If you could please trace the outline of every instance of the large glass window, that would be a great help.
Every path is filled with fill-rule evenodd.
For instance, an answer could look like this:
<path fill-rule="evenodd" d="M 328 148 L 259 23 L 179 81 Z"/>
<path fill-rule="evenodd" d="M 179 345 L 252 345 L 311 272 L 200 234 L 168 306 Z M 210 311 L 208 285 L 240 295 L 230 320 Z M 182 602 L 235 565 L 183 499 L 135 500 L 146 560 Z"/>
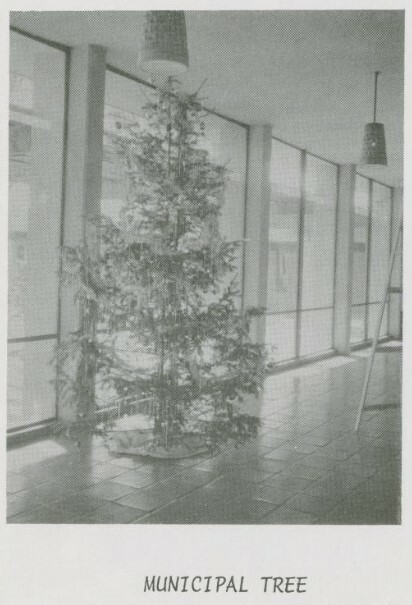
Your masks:
<path fill-rule="evenodd" d="M 390 315 L 396 323 L 400 320 L 400 329 L 402 329 L 402 297 L 401 293 L 402 283 L 402 262 L 403 240 L 403 232 L 401 231 L 392 273 L 391 287 L 399 289 L 396 292 L 392 291 L 390 295 L 389 306 L 390 312 L 389 310 Z M 393 247 L 396 241 L 399 217 L 394 216 L 394 206 L 392 209 L 392 237 L 391 246 Z M 400 311 L 400 318 L 397 316 Z"/>
<path fill-rule="evenodd" d="M 332 348 L 332 327 L 334 296 L 335 245 L 337 190 L 337 166 L 274 139 L 272 143 L 271 170 L 271 193 L 268 272 L 268 293 L 266 327 L 266 342 L 271 362 L 276 363 L 325 351 Z"/>
<path fill-rule="evenodd" d="M 305 355 L 325 351 L 332 348 L 334 289 L 335 261 L 336 210 L 337 200 L 337 166 L 328 162 L 307 154 L 305 177 L 304 224 L 303 235 L 302 286 L 302 294 L 301 309 L 307 312 L 302 314 L 301 331 L 301 345 L 300 354 Z"/>
<path fill-rule="evenodd" d="M 324 352 L 332 349 L 333 343 L 332 335 L 333 321 L 333 308 L 326 309 L 320 309 L 305 311 L 302 312 L 301 327 L 300 354 L 302 356 L 312 355 Z"/>
<path fill-rule="evenodd" d="M 381 300 L 388 272 L 388 261 L 390 253 L 391 209 L 391 190 L 387 187 L 375 182 L 372 185 L 371 231 L 370 254 L 370 277 L 368 293 L 368 303 L 375 303 Z"/>
<path fill-rule="evenodd" d="M 391 188 L 380 184 L 357 174 L 354 201 L 355 216 L 353 246 L 353 277 L 351 334 L 350 340 L 353 345 L 373 338 L 379 313 L 380 302 L 383 295 L 389 264 L 391 241 L 391 217 L 392 211 Z M 388 304 L 386 304 L 380 332 L 380 337 L 388 335 Z"/>
<path fill-rule="evenodd" d="M 299 250 L 299 236 L 302 196 L 301 151 L 276 140 L 272 140 L 271 171 L 271 190 L 269 238 L 268 283 L 266 330 L 266 342 L 271 360 L 275 362 L 296 358 L 296 344 Z"/>
<path fill-rule="evenodd" d="M 9 133 L 9 262 L 8 381 L 8 429 L 14 429 L 56 417 L 56 391 L 51 384 L 53 373 L 50 364 L 51 355 L 58 331 L 58 275 L 61 228 L 62 177 L 63 163 L 66 53 L 12 31 L 10 47 L 10 110 Z"/>
<path fill-rule="evenodd" d="M 302 309 L 309 309 L 333 306 L 334 292 L 335 246 L 337 187 L 337 166 L 308 155 L 306 164 L 304 233 L 303 250 Z"/>
<path fill-rule="evenodd" d="M 391 189 L 373 181 L 372 189 L 371 228 L 370 257 L 370 273 L 368 293 L 368 305 L 369 309 L 368 318 L 368 338 L 373 338 L 379 313 L 379 304 L 382 298 L 387 278 L 391 243 L 391 212 L 392 208 L 391 199 Z M 386 336 L 388 333 L 388 304 L 386 304 L 380 332 L 380 336 Z"/>
<path fill-rule="evenodd" d="M 370 210 L 369 193 L 369 180 L 361 176 L 357 175 L 355 184 L 354 205 L 353 259 L 352 296 L 352 303 L 351 332 L 350 339 L 351 343 L 356 343 L 363 342 L 366 338 L 366 307 L 367 297 L 368 263 L 369 221 Z"/>
<path fill-rule="evenodd" d="M 368 250 L 369 210 L 369 181 L 365 178 L 358 176 L 356 178 L 354 205 L 354 223 L 353 246 L 353 304 L 366 304 L 367 280 Z"/>

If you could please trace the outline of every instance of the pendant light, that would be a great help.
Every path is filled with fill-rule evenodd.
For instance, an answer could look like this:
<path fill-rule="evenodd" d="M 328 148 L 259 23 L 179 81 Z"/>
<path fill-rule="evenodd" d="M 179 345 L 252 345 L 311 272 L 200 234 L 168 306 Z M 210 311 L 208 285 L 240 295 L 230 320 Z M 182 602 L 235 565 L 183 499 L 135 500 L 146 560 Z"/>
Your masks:
<path fill-rule="evenodd" d="M 385 141 L 384 124 L 376 122 L 377 100 L 377 84 L 380 71 L 374 72 L 375 77 L 374 98 L 373 122 L 365 124 L 362 152 L 360 165 L 376 165 L 387 166 L 386 144 Z"/>
<path fill-rule="evenodd" d="M 178 75 L 186 71 L 189 65 L 185 17 L 184 11 L 168 10 L 170 11 L 146 11 L 141 66 L 146 71 L 163 76 L 169 76 Z"/>

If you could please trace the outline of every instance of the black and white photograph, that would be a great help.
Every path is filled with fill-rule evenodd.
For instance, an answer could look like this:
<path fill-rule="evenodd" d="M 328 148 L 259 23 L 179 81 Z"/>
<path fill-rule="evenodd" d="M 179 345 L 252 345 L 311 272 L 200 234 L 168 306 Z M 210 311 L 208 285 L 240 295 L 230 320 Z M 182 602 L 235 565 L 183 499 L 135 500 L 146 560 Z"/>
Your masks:
<path fill-rule="evenodd" d="M 77 537 L 90 526 L 140 525 L 126 530 L 136 538 L 177 525 L 214 529 L 265 532 L 276 545 L 276 532 L 311 525 L 311 532 L 336 531 L 401 531 L 404 521 L 402 377 L 404 267 L 403 262 L 405 11 L 395 6 L 293 10 L 274 7 L 224 10 L 153 6 L 124 10 L 113 3 L 104 9 L 10 9 L 7 47 L 9 68 L 8 141 L 1 149 L 8 162 L 6 287 L 7 379 L 5 443 L 6 475 L 6 531 L 18 531 L 11 526 L 70 526 Z M 145 602 L 143 592 L 248 592 L 248 578 L 199 572 L 194 578 L 152 569 L 134 602 Z M 262 570 L 256 604 L 285 593 L 309 593 L 310 578 L 302 565 L 279 578 L 270 566 Z M 352 600 L 344 602 L 407 605 L 403 600 Z M 52 604 L 51 592 L 38 603 Z"/>
<path fill-rule="evenodd" d="M 400 524 L 402 295 L 403 13 L 399 11 L 198 11 L 148 11 L 144 12 L 63 12 L 12 13 L 10 37 L 10 117 L 7 518 L 9 523 Z"/>

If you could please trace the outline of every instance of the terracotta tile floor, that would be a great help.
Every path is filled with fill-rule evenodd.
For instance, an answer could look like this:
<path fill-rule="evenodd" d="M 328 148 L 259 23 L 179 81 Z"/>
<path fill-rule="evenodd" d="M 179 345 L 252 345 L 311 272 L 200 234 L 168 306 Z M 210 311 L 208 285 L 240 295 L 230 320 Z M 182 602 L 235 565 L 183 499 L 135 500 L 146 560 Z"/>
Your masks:
<path fill-rule="evenodd" d="M 153 461 L 136 457 L 121 457 L 110 454 L 100 439 L 91 438 L 79 448 L 68 439 L 46 439 L 8 451 L 8 523 L 144 523 L 291 524 L 400 524 L 401 421 L 399 408 L 365 412 L 360 431 L 355 435 L 353 428 L 366 362 L 365 351 L 349 357 L 338 357 L 274 375 L 267 379 L 261 407 L 262 426 L 258 438 L 236 448 L 227 448 L 212 456 L 175 462 Z M 400 399 L 400 353 L 377 355 L 368 404 L 398 403 Z"/>

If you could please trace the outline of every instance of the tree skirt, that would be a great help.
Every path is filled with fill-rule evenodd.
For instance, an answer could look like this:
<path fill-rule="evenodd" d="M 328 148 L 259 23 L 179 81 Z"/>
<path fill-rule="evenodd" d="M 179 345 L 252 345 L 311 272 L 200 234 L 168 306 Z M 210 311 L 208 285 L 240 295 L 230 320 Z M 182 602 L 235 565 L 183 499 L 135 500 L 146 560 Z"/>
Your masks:
<path fill-rule="evenodd" d="M 160 459 L 179 459 L 197 456 L 206 453 L 210 451 L 210 446 L 206 443 L 203 435 L 196 433 L 183 433 L 181 437 L 177 443 L 170 444 L 167 448 L 156 439 L 154 437 L 152 428 L 147 426 L 149 422 L 143 417 L 137 414 L 136 416 L 119 419 L 112 428 L 108 430 L 108 444 L 110 452 L 118 454 L 136 455 Z"/>

